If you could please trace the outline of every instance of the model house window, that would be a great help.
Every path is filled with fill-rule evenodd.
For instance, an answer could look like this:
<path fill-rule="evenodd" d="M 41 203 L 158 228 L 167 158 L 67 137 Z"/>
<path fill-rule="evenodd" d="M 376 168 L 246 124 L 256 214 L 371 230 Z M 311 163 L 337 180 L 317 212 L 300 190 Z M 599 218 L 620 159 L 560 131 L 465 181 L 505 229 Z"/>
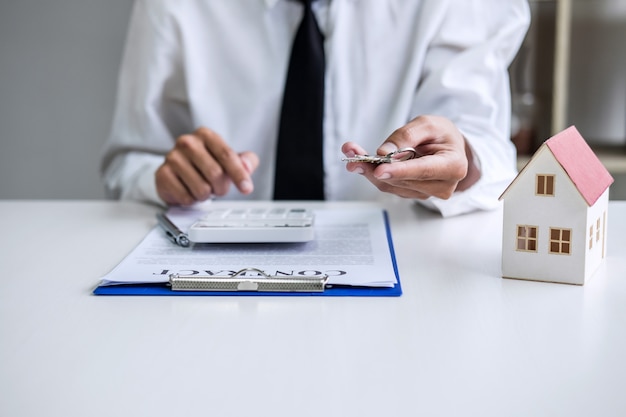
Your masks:
<path fill-rule="evenodd" d="M 600 218 L 598 218 L 596 224 L 596 242 L 600 240 L 601 233 L 600 232 L 601 221 Z"/>
<path fill-rule="evenodd" d="M 593 225 L 591 225 L 589 231 L 589 249 L 592 249 L 593 245 L 593 239 L 594 235 L 593 230 L 594 229 Z"/>
<path fill-rule="evenodd" d="M 554 254 L 571 254 L 571 229 L 550 228 L 550 240 L 549 253 Z"/>
<path fill-rule="evenodd" d="M 519 251 L 524 251 L 537 252 L 537 226 L 521 225 L 517 225 L 517 240 L 516 249 Z"/>
<path fill-rule="evenodd" d="M 536 178 L 536 194 L 542 196 L 554 196 L 554 187 L 555 175 L 550 175 L 538 174 Z"/>

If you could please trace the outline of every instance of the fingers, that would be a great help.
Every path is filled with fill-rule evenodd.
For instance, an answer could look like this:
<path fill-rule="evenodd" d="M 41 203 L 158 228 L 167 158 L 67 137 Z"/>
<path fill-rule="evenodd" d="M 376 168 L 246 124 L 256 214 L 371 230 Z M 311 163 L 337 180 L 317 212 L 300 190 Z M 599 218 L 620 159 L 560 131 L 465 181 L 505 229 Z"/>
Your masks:
<path fill-rule="evenodd" d="M 160 198 L 168 205 L 191 205 L 196 199 L 174 171 L 171 166 L 164 162 L 156 171 L 155 178 L 157 192 Z"/>
<path fill-rule="evenodd" d="M 350 158 L 356 155 L 363 155 L 368 153 L 361 146 L 353 142 L 347 142 L 342 145 L 341 150 L 346 157 Z M 375 168 L 370 164 L 367 164 L 355 162 L 350 162 L 346 164 L 346 169 L 351 172 L 359 174 L 364 174 L 366 170 L 370 172 Z"/>
<path fill-rule="evenodd" d="M 436 116 L 420 116 L 393 132 L 376 151 L 378 155 L 384 155 L 402 148 L 411 148 L 416 150 L 417 158 L 405 161 L 379 164 L 378 165 L 361 162 L 347 164 L 346 169 L 364 176 L 381 191 L 395 194 L 401 197 L 423 199 L 433 196 L 444 199 L 450 198 L 468 172 L 468 159 L 464 137 L 450 120 Z M 365 153 L 358 145 L 348 142 L 341 149 L 345 152 Z"/>
<path fill-rule="evenodd" d="M 224 185 L 217 182 L 224 182 L 221 168 L 209 153 L 204 145 L 203 138 L 195 134 L 187 134 L 179 137 L 176 141 L 174 149 L 166 155 L 165 164 L 169 166 L 188 190 L 194 201 L 202 201 L 207 199 Z"/>
<path fill-rule="evenodd" d="M 463 136 L 454 124 L 449 119 L 439 116 L 423 115 L 417 117 L 395 131 L 382 143 L 377 152 L 384 154 L 405 147 L 411 147 L 415 149 L 419 155 L 426 155 L 438 153 L 445 151 L 452 151 L 456 152 L 464 150 L 465 140 Z"/>
<path fill-rule="evenodd" d="M 193 147 L 183 147 L 183 151 L 190 151 L 187 155 L 195 168 L 210 186 L 213 194 L 219 195 L 223 195 L 227 193 L 231 183 L 235 184 L 241 193 L 248 194 L 253 190 L 250 174 L 239 156 L 218 134 L 207 128 L 203 127 L 195 131 L 193 137 L 199 137 L 201 142 L 193 141 Z M 180 141 L 187 136 L 182 136 L 176 144 L 187 145 L 186 141 Z"/>
<path fill-rule="evenodd" d="M 245 169 L 247 170 L 248 174 L 252 174 L 258 167 L 260 162 L 258 157 L 254 152 L 246 151 L 239 154 L 240 157 Z"/>
<path fill-rule="evenodd" d="M 358 154 L 366 154 L 366 151 L 359 145 L 354 142 L 347 142 L 342 145 L 341 151 L 348 157 L 352 157 Z"/>
<path fill-rule="evenodd" d="M 370 181 L 382 191 L 389 192 L 405 197 L 424 199 L 431 196 L 443 199 L 449 199 L 456 189 L 458 182 L 465 176 L 465 169 L 463 163 L 447 157 L 438 155 L 427 155 L 420 158 L 391 164 L 381 164 L 372 172 Z"/>
<path fill-rule="evenodd" d="M 207 128 L 202 127 L 190 134 L 180 136 L 176 141 L 174 148 L 166 155 L 164 163 L 157 171 L 155 179 L 159 195 L 166 203 L 187 205 L 208 199 L 212 195 L 225 195 L 233 182 L 241 193 L 248 194 L 254 190 L 251 175 L 259 165 L 258 157 L 252 152 L 236 153 L 218 134 Z"/>

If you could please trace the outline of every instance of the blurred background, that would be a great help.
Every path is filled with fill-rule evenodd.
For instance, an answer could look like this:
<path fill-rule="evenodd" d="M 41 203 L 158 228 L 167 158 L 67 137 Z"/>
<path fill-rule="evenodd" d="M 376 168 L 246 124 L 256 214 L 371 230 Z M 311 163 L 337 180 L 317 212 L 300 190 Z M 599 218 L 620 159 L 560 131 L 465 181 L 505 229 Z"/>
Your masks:
<path fill-rule="evenodd" d="M 118 70 L 133 0 L 0 0 L 0 199 L 99 199 L 105 197 L 98 170 L 100 150 L 107 136 L 112 117 Z"/>
<path fill-rule="evenodd" d="M 0 0 L 0 199 L 102 199 L 104 194 L 98 171 L 100 150 L 107 136 L 112 117 L 118 68 L 122 53 L 132 0 Z M 626 0 L 530 0 L 533 21 L 521 51 L 510 68 L 513 97 L 513 123 L 511 135 L 518 149 L 520 168 L 543 141 L 567 126 L 575 125 L 601 158 L 616 180 L 609 195 L 613 199 L 626 199 Z"/>
<path fill-rule="evenodd" d="M 575 125 L 607 167 L 616 180 L 609 193 L 612 199 L 626 199 L 626 0 L 531 0 L 532 23 L 521 50 L 510 68 L 513 105 L 512 139 L 518 150 L 518 167 L 522 167 L 539 145 L 553 134 L 571 125 Z"/>

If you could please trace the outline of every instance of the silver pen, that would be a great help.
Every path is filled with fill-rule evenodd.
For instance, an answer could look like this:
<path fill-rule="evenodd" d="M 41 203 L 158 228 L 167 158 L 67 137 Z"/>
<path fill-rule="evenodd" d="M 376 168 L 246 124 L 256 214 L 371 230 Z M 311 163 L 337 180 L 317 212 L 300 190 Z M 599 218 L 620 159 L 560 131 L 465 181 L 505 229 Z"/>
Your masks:
<path fill-rule="evenodd" d="M 187 234 L 183 232 L 168 218 L 166 214 L 162 213 L 158 213 L 156 216 L 159 224 L 164 230 L 168 237 L 175 243 L 182 247 L 188 247 L 190 243 Z"/>

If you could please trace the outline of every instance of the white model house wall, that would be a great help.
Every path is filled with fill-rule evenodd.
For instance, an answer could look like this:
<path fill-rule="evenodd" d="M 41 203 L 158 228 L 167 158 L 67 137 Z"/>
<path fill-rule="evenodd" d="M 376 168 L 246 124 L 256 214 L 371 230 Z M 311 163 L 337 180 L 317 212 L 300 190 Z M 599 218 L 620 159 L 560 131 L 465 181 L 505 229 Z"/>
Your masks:
<path fill-rule="evenodd" d="M 503 262 L 503 276 L 509 278 L 526 279 L 577 284 L 584 283 L 585 273 L 593 267 L 585 265 L 587 243 L 588 223 L 595 220 L 597 212 L 589 213 L 587 204 L 564 170 L 554 157 L 547 146 L 542 146 L 533 159 L 524 169 L 508 189 L 504 201 Z M 571 249 L 569 254 L 550 254 L 550 228 L 571 229 Z M 526 225 L 537 227 L 537 244 L 536 251 L 517 251 L 517 227 Z M 536 196 L 536 174 L 555 174 L 554 187 L 554 196 Z"/>

